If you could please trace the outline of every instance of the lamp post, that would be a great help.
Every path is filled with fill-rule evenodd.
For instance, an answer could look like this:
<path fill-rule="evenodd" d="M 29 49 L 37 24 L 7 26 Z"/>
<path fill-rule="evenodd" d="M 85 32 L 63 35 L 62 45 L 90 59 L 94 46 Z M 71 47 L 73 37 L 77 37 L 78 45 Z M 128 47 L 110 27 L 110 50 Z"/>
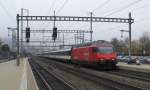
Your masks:
<path fill-rule="evenodd" d="M 123 37 L 123 32 L 128 32 L 129 34 L 129 51 L 128 49 L 129 55 L 129 62 L 131 59 L 131 31 L 129 30 L 120 30 L 121 32 L 121 37 Z"/>

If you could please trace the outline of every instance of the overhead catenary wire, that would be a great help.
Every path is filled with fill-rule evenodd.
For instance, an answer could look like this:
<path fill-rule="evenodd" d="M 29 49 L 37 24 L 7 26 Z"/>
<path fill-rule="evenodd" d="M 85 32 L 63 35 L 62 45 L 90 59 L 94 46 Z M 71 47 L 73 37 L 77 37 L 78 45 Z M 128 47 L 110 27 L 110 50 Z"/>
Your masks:
<path fill-rule="evenodd" d="M 143 18 L 135 21 L 134 25 L 137 25 L 143 22 L 150 21 L 150 17 L 146 17 L 148 18 Z M 148 6 L 150 4 L 148 3 L 146 4 L 145 4 L 138 8 L 137 8 L 133 10 L 138 10 Z M 120 25 L 112 28 L 109 29 L 113 30 L 117 28 L 118 28 L 122 27 Z M 126 25 L 121 25 L 124 26 Z"/>
<path fill-rule="evenodd" d="M 58 14 L 65 6 L 68 2 L 70 0 L 65 0 L 61 7 L 57 10 L 56 14 Z"/>
<path fill-rule="evenodd" d="M 142 22 L 149 21 L 150 19 L 150 17 L 146 17 L 148 18 L 145 18 L 135 21 L 134 25 L 136 25 Z M 109 30 L 116 30 L 118 28 L 125 27 L 126 24 L 122 24 L 124 25 L 120 25 L 113 27 L 109 28 Z"/>
<path fill-rule="evenodd" d="M 48 13 L 49 15 L 52 9 L 53 9 L 56 3 L 56 0 L 52 0 L 54 1 L 52 2 L 48 11 Z M 49 24 L 48 24 L 44 26 L 46 27 L 45 28 L 49 26 Z M 53 12 L 52 11 L 52 13 L 53 13 Z"/>
<path fill-rule="evenodd" d="M 143 22 L 148 21 L 150 20 L 150 17 L 146 18 L 145 18 L 135 21 L 134 25 L 137 25 Z M 137 10 L 142 9 L 148 6 L 149 6 L 150 3 L 147 3 L 139 7 L 132 9 L 132 11 L 139 11 Z M 113 30 L 119 28 L 123 26 L 126 26 L 124 25 L 119 26 L 121 25 L 111 28 L 108 29 Z"/>
<path fill-rule="evenodd" d="M 141 23 L 146 21 L 150 21 L 150 17 L 146 18 L 145 18 L 135 21 L 134 25 L 137 25 Z M 124 25 L 120 25 L 113 27 L 107 29 L 111 30 L 116 30 L 117 28 L 125 27 L 125 23 Z M 120 29 L 118 29 L 118 30 L 119 30 Z"/>
<path fill-rule="evenodd" d="M 148 6 L 150 6 L 150 3 L 147 3 L 145 4 L 140 7 L 136 8 L 130 11 L 137 11 L 144 8 Z"/>
<path fill-rule="evenodd" d="M 99 10 L 101 9 L 109 3 L 112 1 L 110 0 L 106 0 L 106 1 L 100 4 L 99 6 L 92 10 L 92 12 L 96 12 L 94 11 Z M 84 27 L 86 25 L 81 26 Z"/>
<path fill-rule="evenodd" d="M 62 10 L 69 0 L 65 0 L 61 7 L 57 10 L 56 14 L 57 14 Z M 52 7 L 53 8 L 56 2 L 56 0 L 54 0 L 51 5 L 50 9 L 50 11 Z M 46 27 L 48 26 L 47 24 Z"/>
<path fill-rule="evenodd" d="M 127 6 L 127 8 L 128 8 L 128 7 Z M 98 10 L 98 9 L 97 8 L 97 10 Z"/>
<path fill-rule="evenodd" d="M 137 0 L 135 1 L 134 1 L 127 5 L 122 7 L 123 8 L 118 8 L 118 9 L 107 14 L 104 16 L 109 16 L 115 14 L 124 10 L 138 3 L 142 1 L 143 0 Z"/>
<path fill-rule="evenodd" d="M 112 0 L 106 0 L 106 1 L 100 4 L 99 6 L 92 10 L 93 13 L 95 11 L 102 8 L 110 2 Z"/>
<path fill-rule="evenodd" d="M 13 21 L 16 19 L 13 19 L 13 17 L 8 11 L 1 1 L 0 2 L 0 6 L 5 12 L 9 18 Z"/>
<path fill-rule="evenodd" d="M 109 13 L 109 12 L 115 11 L 116 9 L 118 9 L 118 8 L 111 8 L 111 10 L 103 12 L 104 15 L 105 13 Z M 101 9 L 106 6 L 106 4 L 103 7 L 99 8 L 100 9 Z M 110 3 L 110 1 L 107 3 L 108 4 Z M 120 2 L 120 3 L 123 3 L 123 2 Z M 97 9 L 97 10 L 99 10 Z M 122 1 L 122 0 L 121 0 Z M 124 1 L 124 0 L 123 1 Z"/>
<path fill-rule="evenodd" d="M 113 11 L 113 14 L 112 11 L 110 15 L 114 14 L 118 12 L 122 11 L 123 8 L 123 10 L 128 8 L 140 2 L 141 1 L 143 0 L 137 0 L 133 2 L 125 6 L 124 6 L 120 9 L 118 8 L 117 10 Z M 145 4 L 140 7 L 133 9 L 132 11 L 138 10 L 146 7 L 150 4 L 148 3 L 146 4 Z M 119 27 L 122 27 L 120 26 L 116 26 L 118 27 L 112 28 L 115 29 Z M 94 9 L 93 11 L 97 9 L 98 8 Z M 107 0 L 107 1 L 108 1 L 109 0 Z M 146 21 L 147 21 L 147 20 L 146 19 Z M 139 22 L 138 21 L 138 23 L 139 23 Z M 124 26 L 124 25 L 123 24 L 123 26 Z"/>
<path fill-rule="evenodd" d="M 50 6 L 48 11 L 48 15 L 49 13 L 54 7 L 56 3 L 56 0 L 53 0 L 53 1 Z"/>
<path fill-rule="evenodd" d="M 145 4 L 139 7 L 135 8 L 131 10 L 132 12 L 136 13 L 136 12 L 139 12 L 142 9 L 147 7 L 150 6 L 149 4 L 150 4 L 150 2 L 149 3 L 145 3 Z M 136 21 L 136 23 L 138 22 L 138 23 L 142 21 L 143 22 L 143 20 L 145 21 L 147 21 L 147 19 L 149 19 L 150 17 L 146 18 L 143 19 L 143 20 L 140 21 L 140 20 Z M 146 13 L 142 13 L 142 15 Z M 149 11 L 148 14 L 149 14 Z M 141 13 L 141 12 L 140 12 Z M 146 12 L 147 13 L 147 12 Z M 138 14 L 137 15 L 138 15 Z M 141 14 L 140 15 L 141 15 Z M 144 19 L 145 19 L 145 20 Z"/>

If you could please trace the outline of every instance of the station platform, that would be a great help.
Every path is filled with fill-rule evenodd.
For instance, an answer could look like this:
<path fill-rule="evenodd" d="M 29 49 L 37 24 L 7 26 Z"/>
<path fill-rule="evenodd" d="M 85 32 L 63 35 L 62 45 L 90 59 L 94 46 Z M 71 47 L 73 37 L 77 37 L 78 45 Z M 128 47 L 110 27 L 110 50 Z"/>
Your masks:
<path fill-rule="evenodd" d="M 118 65 L 119 69 L 129 70 L 142 72 L 149 73 L 150 73 L 150 65 L 146 64 L 142 64 L 138 65 L 134 64 L 129 64 L 121 62 L 118 62 L 117 67 Z"/>
<path fill-rule="evenodd" d="M 10 60 L 7 59 L 2 59 L 1 61 L 0 59 L 0 63 L 6 62 Z"/>
<path fill-rule="evenodd" d="M 30 66 L 28 60 L 28 58 L 21 58 L 20 61 L 20 65 L 18 66 L 16 66 L 16 60 L 12 60 L 7 62 L 0 63 L 0 90 L 39 90 L 39 88 L 38 87 L 35 79 Z"/>

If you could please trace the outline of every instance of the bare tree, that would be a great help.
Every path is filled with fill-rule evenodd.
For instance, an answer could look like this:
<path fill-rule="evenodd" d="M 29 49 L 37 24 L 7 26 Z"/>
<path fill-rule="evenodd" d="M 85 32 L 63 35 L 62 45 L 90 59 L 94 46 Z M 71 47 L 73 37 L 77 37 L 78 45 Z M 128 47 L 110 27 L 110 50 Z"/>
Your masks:
<path fill-rule="evenodd" d="M 141 48 L 142 48 L 141 51 L 141 53 L 142 51 L 144 55 L 146 51 L 147 52 L 150 52 L 150 36 L 148 32 L 144 32 L 140 38 L 139 40 Z"/>

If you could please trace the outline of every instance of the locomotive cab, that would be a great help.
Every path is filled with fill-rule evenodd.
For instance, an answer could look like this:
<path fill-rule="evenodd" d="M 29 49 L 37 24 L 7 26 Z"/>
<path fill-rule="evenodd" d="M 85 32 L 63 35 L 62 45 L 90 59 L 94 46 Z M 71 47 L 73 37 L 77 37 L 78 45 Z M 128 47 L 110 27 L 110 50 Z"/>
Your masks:
<path fill-rule="evenodd" d="M 100 46 L 98 47 L 93 47 L 92 50 L 93 53 L 95 58 L 94 59 L 98 62 L 102 64 L 109 63 L 116 63 L 116 56 L 117 56 L 115 52 L 114 51 L 113 47 L 108 46 L 110 47 L 104 46 Z"/>

